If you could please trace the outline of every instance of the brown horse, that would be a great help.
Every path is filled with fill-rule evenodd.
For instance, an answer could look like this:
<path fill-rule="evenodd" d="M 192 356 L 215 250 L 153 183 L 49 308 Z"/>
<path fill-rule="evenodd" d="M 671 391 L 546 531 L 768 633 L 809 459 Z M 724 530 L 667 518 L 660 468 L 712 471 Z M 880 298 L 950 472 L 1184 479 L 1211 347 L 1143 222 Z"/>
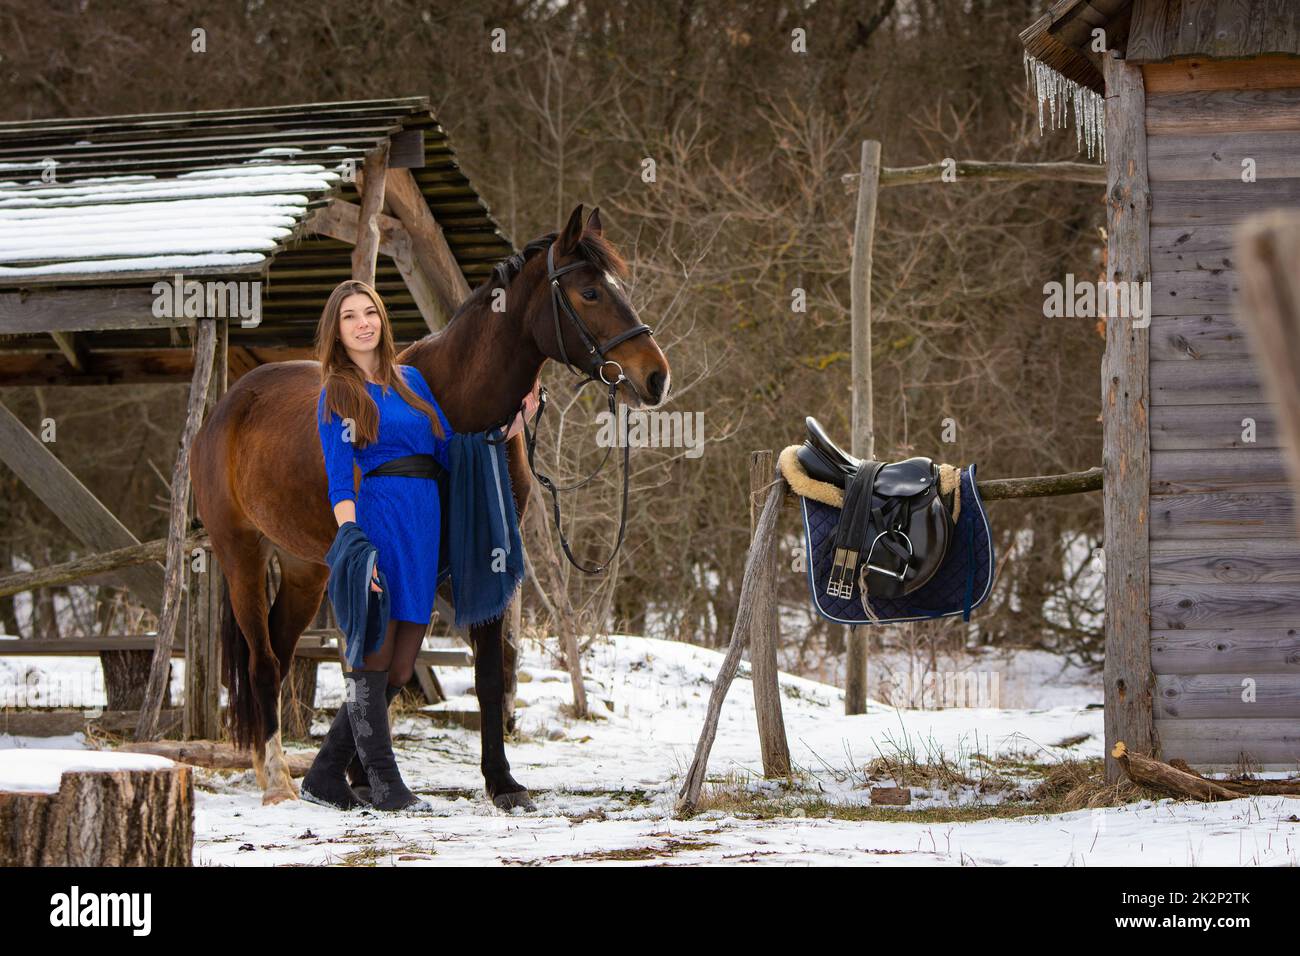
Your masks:
<path fill-rule="evenodd" d="M 196 508 L 225 576 L 222 634 L 223 681 L 229 693 L 228 722 L 235 745 L 252 750 L 264 805 L 297 798 L 280 740 L 280 686 L 302 632 L 317 613 L 329 578 L 324 558 L 339 530 L 328 500 L 326 472 L 315 419 L 321 367 L 314 360 L 264 364 L 241 377 L 219 401 L 195 438 L 190 470 Z M 554 315 L 545 253 L 553 247 L 555 268 L 576 265 L 560 282 L 560 292 L 599 344 L 610 342 L 640 324 L 616 277 L 626 275 L 626 264 L 604 236 L 597 209 L 584 226 L 579 204 L 561 233 L 542 237 L 502 263 L 468 298 L 445 328 L 408 346 L 397 359 L 415 367 L 425 378 L 456 433 L 483 431 L 511 418 L 531 390 L 547 357 L 560 361 L 586 353 L 576 324 Z M 526 789 L 512 778 L 504 747 L 502 620 L 471 628 L 476 691 L 481 713 L 481 766 L 488 795 L 498 807 L 532 806 Z M 623 340 L 608 352 L 627 376 L 618 393 L 628 405 L 654 407 L 666 400 L 671 374 L 665 357 L 649 334 Z M 522 435 L 515 435 L 506 446 L 516 509 L 522 522 L 531 482 Z M 267 582 L 271 553 L 278 557 L 282 574 L 279 590 L 268 609 Z M 589 355 L 581 370 L 598 379 L 598 357 Z M 505 289 L 504 310 L 499 309 L 497 289 Z"/>

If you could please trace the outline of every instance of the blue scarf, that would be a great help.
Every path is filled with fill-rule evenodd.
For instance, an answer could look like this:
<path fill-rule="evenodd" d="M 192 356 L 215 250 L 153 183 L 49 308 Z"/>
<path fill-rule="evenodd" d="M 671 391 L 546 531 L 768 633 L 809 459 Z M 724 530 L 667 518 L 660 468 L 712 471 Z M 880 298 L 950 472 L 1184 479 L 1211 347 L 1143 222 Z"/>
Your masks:
<path fill-rule="evenodd" d="M 382 569 L 377 573 L 382 592 L 377 594 L 370 589 L 370 581 L 377 557 L 377 551 L 356 522 L 350 520 L 341 525 L 326 556 L 326 561 L 330 568 L 328 591 L 338 625 L 345 637 L 345 656 L 352 669 L 360 669 L 364 657 L 380 648 L 385 638 L 391 603 L 386 577 Z"/>
<path fill-rule="evenodd" d="M 449 441 L 450 475 L 442 486 L 442 531 L 439 582 L 450 573 L 457 627 L 466 628 L 501 617 L 524 577 L 523 551 L 507 465 L 506 444 L 490 444 L 485 433 L 454 434 Z M 500 438 L 500 429 L 491 432 L 492 438 Z"/>

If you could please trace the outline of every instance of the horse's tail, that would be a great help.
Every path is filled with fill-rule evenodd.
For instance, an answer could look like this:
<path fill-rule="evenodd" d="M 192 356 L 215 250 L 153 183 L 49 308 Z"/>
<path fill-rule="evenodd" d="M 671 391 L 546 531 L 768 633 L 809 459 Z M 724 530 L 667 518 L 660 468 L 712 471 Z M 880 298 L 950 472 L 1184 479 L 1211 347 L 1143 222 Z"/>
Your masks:
<path fill-rule="evenodd" d="M 238 749 L 253 749 L 266 739 L 265 722 L 250 676 L 250 650 L 234 613 L 228 584 L 223 574 L 220 638 L 222 655 L 223 680 L 228 692 L 227 725 L 232 741 Z"/>

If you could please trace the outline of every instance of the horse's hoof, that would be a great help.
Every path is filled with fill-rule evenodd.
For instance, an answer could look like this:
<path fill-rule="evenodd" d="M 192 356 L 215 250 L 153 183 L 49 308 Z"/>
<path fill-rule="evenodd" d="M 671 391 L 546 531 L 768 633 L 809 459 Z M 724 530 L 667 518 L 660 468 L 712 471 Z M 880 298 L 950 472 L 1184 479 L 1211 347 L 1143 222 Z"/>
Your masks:
<path fill-rule="evenodd" d="M 510 793 L 497 795 L 493 800 L 494 806 L 500 810 L 509 811 L 519 808 L 529 812 L 537 809 L 526 789 Z"/>
<path fill-rule="evenodd" d="M 292 788 L 279 788 L 265 792 L 262 801 L 263 806 L 269 806 L 278 804 L 287 801 L 299 799 L 297 794 L 293 792 Z"/>

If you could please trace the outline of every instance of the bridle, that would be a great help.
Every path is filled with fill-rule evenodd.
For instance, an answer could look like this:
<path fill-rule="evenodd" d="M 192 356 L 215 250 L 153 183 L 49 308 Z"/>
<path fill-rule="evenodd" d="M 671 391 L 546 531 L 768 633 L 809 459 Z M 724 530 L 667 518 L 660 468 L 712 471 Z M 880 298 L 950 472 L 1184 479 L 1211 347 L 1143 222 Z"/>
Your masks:
<path fill-rule="evenodd" d="M 619 345 L 642 334 L 653 335 L 653 330 L 645 324 L 639 324 L 600 344 L 563 293 L 559 280 L 561 276 L 589 264 L 583 259 L 558 268 L 554 264 L 555 241 L 547 250 L 547 279 L 550 289 L 555 335 L 561 359 L 576 375 L 586 377 L 578 389 L 598 381 L 606 386 L 608 407 L 612 420 L 617 424 L 616 394 L 618 386 L 627 379 L 620 364 L 606 354 Z M 606 465 L 613 448 L 611 444 L 598 467 L 583 480 L 562 488 L 535 468 L 535 451 L 540 422 L 548 400 L 545 385 L 538 389 L 538 404 L 531 431 L 525 416 L 523 423 L 529 468 L 533 476 L 552 496 L 554 522 L 564 553 L 572 565 L 584 573 L 599 574 L 607 569 L 621 548 L 626 530 L 629 487 L 629 463 L 630 445 L 623 441 L 623 483 L 619 530 L 613 550 L 605 561 L 593 567 L 586 566 L 576 559 L 563 532 L 559 494 L 580 489 L 597 477 Z M 561 312 L 577 330 L 586 350 L 586 358 L 591 367 L 585 370 L 576 367 L 569 358 L 564 342 Z M 491 444 L 502 444 L 506 431 L 514 416 L 490 430 L 501 429 L 502 438 L 496 441 L 488 439 Z M 614 378 L 606 376 L 606 369 L 613 366 Z M 516 415 L 522 415 L 525 407 L 522 403 Z"/>

